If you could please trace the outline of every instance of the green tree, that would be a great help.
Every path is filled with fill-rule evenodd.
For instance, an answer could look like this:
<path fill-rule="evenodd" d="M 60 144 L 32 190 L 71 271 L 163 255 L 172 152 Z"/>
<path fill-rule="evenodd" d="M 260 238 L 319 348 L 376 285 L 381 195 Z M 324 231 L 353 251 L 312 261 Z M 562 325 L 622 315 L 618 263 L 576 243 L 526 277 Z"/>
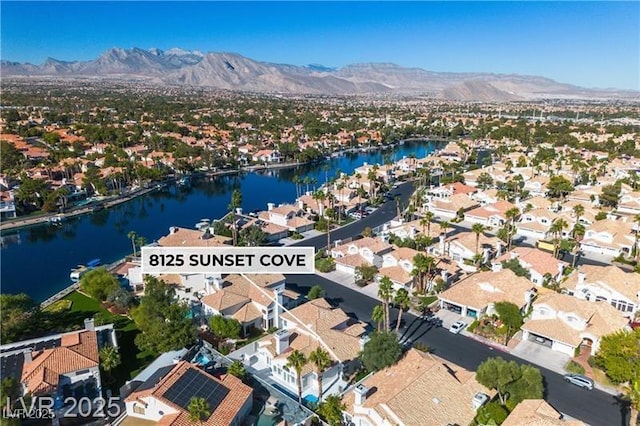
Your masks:
<path fill-rule="evenodd" d="M 361 281 L 366 284 L 373 280 L 373 279 L 378 271 L 377 266 L 364 264 L 355 268 L 356 276 L 356 281 Z"/>
<path fill-rule="evenodd" d="M 562 176 L 556 176 L 551 177 L 547 185 L 547 195 L 553 198 L 564 198 L 570 192 L 574 191 L 574 188 L 570 181 Z"/>
<path fill-rule="evenodd" d="M 524 277 L 530 280 L 530 271 L 522 266 L 520 262 L 516 257 L 512 259 L 506 260 L 501 262 L 502 267 L 510 270 L 520 277 Z"/>
<path fill-rule="evenodd" d="M 133 253 L 134 258 L 136 256 L 137 256 L 136 244 L 136 240 L 138 236 L 136 232 L 134 231 L 129 231 L 127 235 L 127 238 L 131 241 Z"/>
<path fill-rule="evenodd" d="M 313 300 L 315 299 L 324 297 L 325 292 L 322 286 L 318 285 L 313 285 L 315 286 L 312 286 L 307 295 L 308 300 Z"/>
<path fill-rule="evenodd" d="M 476 422 L 480 425 L 499 425 L 503 423 L 506 419 L 508 415 L 508 411 L 501 405 L 497 402 L 493 401 L 479 408 L 476 418 Z"/>
<path fill-rule="evenodd" d="M 402 349 L 396 334 L 391 332 L 385 331 L 380 332 L 376 331 L 372 333 L 369 341 L 365 343 L 363 350 L 360 356 L 363 364 L 367 371 L 377 371 L 387 367 L 396 363 L 402 354 Z"/>
<path fill-rule="evenodd" d="M 318 381 L 318 401 L 322 401 L 323 391 L 323 373 L 332 365 L 332 361 L 328 352 L 321 347 L 319 345 L 316 349 L 309 354 L 309 361 L 313 364 L 315 368 Z"/>
<path fill-rule="evenodd" d="M 188 405 L 187 409 L 189 413 L 189 420 L 194 423 L 200 423 L 207 419 L 211 416 L 211 409 L 209 404 L 205 398 L 199 397 L 192 397 Z"/>
<path fill-rule="evenodd" d="M 234 361 L 228 366 L 227 370 L 228 374 L 230 374 L 242 380 L 244 380 L 247 376 L 247 372 L 242 362 L 238 361 Z"/>
<path fill-rule="evenodd" d="M 623 395 L 629 402 L 630 413 L 629 420 L 629 426 L 634 426 L 638 424 L 638 413 L 640 410 L 640 377 L 636 376 L 628 383 L 623 387 Z"/>
<path fill-rule="evenodd" d="M 196 334 L 196 328 L 188 317 L 189 308 L 185 303 L 181 303 L 175 296 L 175 291 L 164 282 L 154 277 L 147 275 L 145 279 L 145 295 L 141 298 L 139 306 L 132 310 L 131 314 L 134 321 L 141 333 L 136 336 L 135 343 L 140 350 L 157 354 L 190 346 L 195 342 Z"/>
<path fill-rule="evenodd" d="M 240 244 L 244 246 L 255 247 L 260 246 L 267 241 L 267 235 L 259 226 L 251 225 L 242 229 L 239 234 Z"/>
<path fill-rule="evenodd" d="M 509 341 L 514 334 L 518 331 L 524 322 L 523 316 L 518 306 L 510 302 L 502 301 L 504 302 L 498 302 L 494 305 L 496 313 L 502 322 L 507 328 L 507 332 L 505 336 L 505 344 Z"/>
<path fill-rule="evenodd" d="M 121 363 L 121 357 L 117 347 L 111 346 L 104 346 L 99 352 L 100 366 L 107 374 L 111 379 L 111 374 L 112 370 L 118 367 Z"/>
<path fill-rule="evenodd" d="M 38 322 L 39 312 L 39 307 L 30 296 L 24 293 L 18 294 L 0 294 L 0 334 L 2 343 L 8 343 L 23 339 L 34 329 Z"/>
<path fill-rule="evenodd" d="M 371 320 L 375 322 L 377 325 L 377 331 L 381 331 L 384 323 L 385 313 L 384 306 L 382 305 L 375 305 L 372 311 Z"/>
<path fill-rule="evenodd" d="M 121 287 L 116 277 L 105 268 L 101 267 L 86 272 L 80 279 L 80 286 L 83 292 L 100 301 L 105 301 L 110 294 L 116 291 Z"/>
<path fill-rule="evenodd" d="M 379 283 L 378 294 L 383 303 L 384 309 L 385 310 L 384 327 L 385 331 L 389 331 L 390 327 L 390 303 L 393 298 L 393 286 L 392 282 L 388 276 L 383 276 Z"/>
<path fill-rule="evenodd" d="M 618 204 L 621 190 L 621 185 L 617 183 L 617 184 L 603 186 L 601 191 L 600 198 L 600 204 L 607 207 L 611 207 L 615 208 Z"/>
<path fill-rule="evenodd" d="M 19 397 L 19 382 L 12 377 L 4 377 L 0 383 L 0 408 L 4 408 L 9 400 L 9 407 L 13 401 Z"/>
<path fill-rule="evenodd" d="M 242 201 L 242 192 L 237 188 L 233 190 L 230 203 L 229 203 L 228 207 L 231 213 L 232 222 L 233 244 L 236 247 L 238 243 L 238 235 L 236 215 L 236 209 L 241 207 Z"/>
<path fill-rule="evenodd" d="M 502 405 L 507 404 L 507 398 L 511 408 L 524 399 L 541 399 L 544 391 L 542 376 L 539 370 L 529 365 L 520 365 L 513 361 L 508 362 L 500 357 L 489 358 L 480 365 L 476 372 L 476 380 L 481 384 L 491 389 L 495 389 Z"/>
<path fill-rule="evenodd" d="M 343 412 L 346 408 L 346 405 L 343 404 L 341 398 L 337 395 L 329 395 L 324 401 L 320 403 L 318 407 L 317 412 L 330 426 L 339 426 L 343 424 Z"/>
<path fill-rule="evenodd" d="M 410 300 L 408 291 L 404 288 L 400 288 L 396 293 L 394 298 L 394 302 L 398 307 L 399 310 L 396 325 L 396 329 L 395 327 L 396 333 L 399 329 L 403 312 L 409 308 L 410 304 Z"/>
<path fill-rule="evenodd" d="M 620 383 L 629 382 L 640 375 L 640 328 L 637 328 L 632 331 L 622 331 L 612 334 L 603 337 L 595 359 L 597 365 L 603 368 L 609 379 L 616 384 Z"/>
<path fill-rule="evenodd" d="M 225 339 L 230 338 L 234 339 L 239 337 L 241 332 L 242 328 L 241 324 L 236 320 L 232 318 L 226 318 L 221 315 L 215 315 L 209 318 L 209 325 L 212 333 L 218 337 Z"/>
<path fill-rule="evenodd" d="M 119 287 L 108 295 L 106 301 L 114 304 L 117 308 L 121 310 L 125 310 L 132 306 L 134 302 L 134 298 L 132 294 L 128 291 L 121 287 Z"/>
<path fill-rule="evenodd" d="M 304 354 L 298 350 L 294 350 L 287 358 L 287 362 L 286 367 L 295 369 L 296 374 L 296 378 L 298 391 L 298 399 L 299 405 L 302 405 L 302 368 L 306 365 L 308 361 Z"/>

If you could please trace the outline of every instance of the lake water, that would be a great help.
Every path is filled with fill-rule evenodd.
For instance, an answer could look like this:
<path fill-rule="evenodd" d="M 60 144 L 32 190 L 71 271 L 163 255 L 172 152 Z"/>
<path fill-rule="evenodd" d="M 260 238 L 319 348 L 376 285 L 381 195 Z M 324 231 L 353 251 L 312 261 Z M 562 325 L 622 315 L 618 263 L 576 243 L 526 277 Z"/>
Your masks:
<path fill-rule="evenodd" d="M 122 258 L 132 252 L 131 242 L 127 237 L 128 231 L 134 231 L 151 242 L 168 233 L 171 226 L 192 228 L 203 218 L 213 219 L 222 217 L 226 213 L 233 189 L 239 187 L 243 195 L 242 207 L 246 212 L 256 209 L 266 210 L 268 202 L 281 203 L 295 201 L 296 191 L 293 179 L 295 175 L 316 178 L 318 186 L 341 171 L 347 173 L 364 164 L 384 163 L 385 156 L 390 156 L 393 161 L 414 154 L 421 159 L 441 144 L 424 141 L 410 141 L 391 150 L 349 154 L 331 159 L 319 164 L 303 166 L 296 168 L 199 179 L 194 181 L 189 187 L 172 187 L 140 197 L 109 209 L 72 219 L 60 226 L 41 225 L 8 232 L 2 234 L 5 243 L 0 253 L 0 289 L 2 293 L 14 293 L 25 292 L 38 301 L 42 301 L 70 284 L 69 273 L 71 268 L 99 257 L 103 263 L 110 263 Z"/>

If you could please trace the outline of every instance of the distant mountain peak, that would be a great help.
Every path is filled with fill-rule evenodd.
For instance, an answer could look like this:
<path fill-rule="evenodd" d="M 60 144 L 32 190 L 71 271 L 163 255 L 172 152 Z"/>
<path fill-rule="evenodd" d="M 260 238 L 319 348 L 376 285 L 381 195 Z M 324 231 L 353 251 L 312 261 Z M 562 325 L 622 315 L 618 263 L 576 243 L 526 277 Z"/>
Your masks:
<path fill-rule="evenodd" d="M 511 74 L 435 72 L 422 69 L 405 67 L 389 62 L 351 64 L 338 69 L 318 64 L 298 66 L 257 61 L 234 52 L 214 52 L 204 53 L 175 47 L 165 50 L 157 48 L 143 49 L 136 47 L 126 49 L 115 47 L 105 51 L 95 60 L 76 62 L 61 61 L 50 57 L 40 66 L 18 63 L 2 60 L 1 69 L 3 77 L 14 76 L 56 76 L 67 79 L 89 76 L 93 78 L 104 76 L 110 79 L 145 79 L 154 84 L 185 85 L 257 92 L 315 94 L 352 94 L 375 93 L 425 94 L 445 99 L 495 101 L 527 100 L 543 98 L 639 98 L 639 92 L 591 90 L 557 82 L 544 77 Z"/>

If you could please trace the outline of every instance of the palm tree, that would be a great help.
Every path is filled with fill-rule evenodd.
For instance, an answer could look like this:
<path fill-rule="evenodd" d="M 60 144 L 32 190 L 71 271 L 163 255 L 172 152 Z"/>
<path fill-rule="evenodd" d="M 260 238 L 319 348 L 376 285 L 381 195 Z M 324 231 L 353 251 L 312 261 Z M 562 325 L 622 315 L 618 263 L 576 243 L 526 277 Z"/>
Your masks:
<path fill-rule="evenodd" d="M 424 218 L 421 220 L 420 224 L 424 227 L 422 220 L 426 220 L 427 231 L 426 235 L 430 238 L 430 226 L 432 222 L 434 217 L 434 213 L 430 211 L 429 211 L 424 214 Z M 424 228 L 423 229 L 423 234 L 424 232 Z"/>
<path fill-rule="evenodd" d="M 246 379 L 247 373 L 247 372 L 242 362 L 238 361 L 234 361 L 229 365 L 227 369 L 227 373 L 232 375 L 242 380 Z"/>
<path fill-rule="evenodd" d="M 385 312 L 384 307 L 383 305 L 375 305 L 372 311 L 371 320 L 375 322 L 376 322 L 378 331 L 381 331 L 383 323 L 384 323 Z"/>
<path fill-rule="evenodd" d="M 451 226 L 449 222 L 448 221 L 444 221 L 440 223 L 441 231 L 442 229 L 444 235 L 442 236 L 443 240 L 443 246 L 445 242 L 446 244 L 447 234 L 447 230 L 451 228 Z M 441 255 L 444 255 L 444 253 L 441 253 Z M 445 253 L 446 251 L 446 246 L 445 248 Z"/>
<path fill-rule="evenodd" d="M 514 223 L 520 214 L 520 210 L 516 207 L 507 210 L 505 214 L 508 220 L 507 239 L 508 239 L 507 244 L 507 250 L 510 251 L 512 242 L 512 237 L 514 233 Z"/>
<path fill-rule="evenodd" d="M 133 251 L 133 256 L 135 257 L 137 254 L 135 241 L 137 237 L 137 235 L 135 231 L 129 231 L 127 235 L 127 237 L 131 240 Z"/>
<path fill-rule="evenodd" d="M 341 207 L 340 207 L 343 203 L 343 190 L 345 186 L 344 182 L 341 182 L 337 184 L 337 190 L 338 190 L 340 194 L 340 198 L 338 208 L 338 225 L 342 224 L 341 223 Z"/>
<path fill-rule="evenodd" d="M 327 198 L 327 194 L 322 190 L 318 190 L 313 193 L 312 198 L 317 201 L 318 207 L 318 212 L 319 216 L 323 216 L 324 214 L 324 202 Z"/>
<path fill-rule="evenodd" d="M 299 405 L 302 405 L 302 368 L 306 365 L 308 361 L 304 354 L 298 350 L 294 350 L 287 358 L 287 362 L 286 366 L 295 370 L 298 390 L 298 399 Z"/>
<path fill-rule="evenodd" d="M 118 348 L 113 346 L 104 346 L 99 352 L 100 365 L 110 378 L 111 376 L 111 371 L 116 368 L 121 364 L 121 357 L 119 353 Z"/>
<path fill-rule="evenodd" d="M 398 305 L 399 310 L 397 319 L 396 328 L 396 332 L 398 332 L 400 326 L 402 314 L 410 305 L 410 300 L 408 291 L 404 288 L 400 288 L 396 293 L 394 300 L 395 304 Z"/>
<path fill-rule="evenodd" d="M 198 423 L 202 422 L 207 419 L 211 416 L 211 409 L 209 404 L 205 398 L 199 397 L 192 397 L 189 403 L 187 408 L 189 413 L 189 419 L 191 422 Z"/>
<path fill-rule="evenodd" d="M 324 371 L 328 369 L 332 365 L 332 361 L 330 357 L 329 353 L 319 346 L 314 351 L 309 354 L 309 361 L 315 366 L 318 383 L 318 402 L 322 401 L 323 391 L 323 375 Z"/>
<path fill-rule="evenodd" d="M 299 186 L 301 182 L 300 176 L 298 175 L 294 175 L 292 179 L 293 183 L 295 184 L 296 192 L 296 198 L 298 198 L 300 197 L 300 193 Z"/>
<path fill-rule="evenodd" d="M 387 276 L 383 276 L 383 277 L 380 281 L 378 291 L 378 295 L 381 299 L 383 303 L 385 311 L 384 320 L 384 330 L 389 332 L 390 324 L 390 315 L 389 311 L 390 307 L 390 302 L 393 298 L 393 287 L 391 279 Z"/>
<path fill-rule="evenodd" d="M 228 206 L 229 210 L 231 211 L 232 219 L 233 245 L 236 246 L 238 242 L 238 233 L 236 221 L 236 209 L 240 207 L 242 203 L 242 192 L 237 188 L 233 190 L 230 202 Z"/>
<path fill-rule="evenodd" d="M 318 407 L 317 412 L 330 426 L 341 426 L 343 423 L 343 411 L 346 410 L 346 405 L 342 403 L 340 396 L 336 395 L 329 395 L 324 402 L 321 402 Z"/>
<path fill-rule="evenodd" d="M 640 374 L 634 378 L 627 384 L 623 388 L 623 393 L 625 397 L 629 400 L 630 415 L 629 420 L 629 426 L 636 426 L 638 423 L 638 413 L 640 410 Z"/>
<path fill-rule="evenodd" d="M 474 223 L 472 226 L 471 231 L 476 234 L 476 243 L 475 254 L 478 255 L 479 253 L 479 243 L 480 235 L 486 230 L 485 226 L 479 223 Z"/>
<path fill-rule="evenodd" d="M 559 240 L 561 239 L 563 230 L 569 226 L 566 220 L 561 217 L 554 220 L 549 229 L 549 231 L 555 235 L 554 242 L 554 257 L 557 257 L 558 253 L 559 245 Z"/>

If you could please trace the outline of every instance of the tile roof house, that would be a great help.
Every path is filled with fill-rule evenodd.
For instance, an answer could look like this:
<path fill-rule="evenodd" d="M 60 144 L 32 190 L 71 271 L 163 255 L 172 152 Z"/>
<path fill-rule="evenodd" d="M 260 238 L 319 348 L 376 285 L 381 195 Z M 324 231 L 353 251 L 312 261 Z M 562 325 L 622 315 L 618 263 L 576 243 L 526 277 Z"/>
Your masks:
<path fill-rule="evenodd" d="M 485 263 L 488 263 L 490 259 L 501 254 L 505 244 L 499 238 L 484 233 L 480 234 L 478 240 L 476 234 L 472 232 L 467 231 L 460 232 L 439 242 L 436 254 L 449 256 L 464 270 L 470 272 L 475 270 L 475 266 L 473 266 L 473 260 L 476 254 L 476 241 L 478 241 L 478 253 L 482 255 Z"/>
<path fill-rule="evenodd" d="M 253 328 L 266 330 L 272 327 L 277 327 L 282 310 L 281 306 L 288 306 L 293 302 L 285 294 L 285 277 L 280 274 L 246 274 L 246 278 L 240 275 L 231 274 L 222 279 L 212 277 L 207 279 L 206 295 L 201 300 L 205 316 L 220 315 L 238 320 L 242 326 L 245 335 Z"/>
<path fill-rule="evenodd" d="M 440 307 L 473 318 L 479 318 L 484 315 L 490 315 L 494 313 L 494 304 L 498 302 L 507 301 L 523 307 L 531 303 L 536 293 L 531 282 L 525 278 L 516 276 L 511 270 L 504 269 L 498 272 L 489 271 L 476 273 L 463 279 L 438 295 Z"/>
<path fill-rule="evenodd" d="M 635 191 L 622 194 L 618 202 L 617 211 L 621 213 L 625 213 L 629 214 L 634 215 L 640 214 L 640 191 Z"/>
<path fill-rule="evenodd" d="M 580 243 L 581 250 L 586 252 L 602 254 L 608 256 L 615 257 L 623 253 L 629 255 L 635 242 L 634 235 L 631 223 L 627 223 L 619 220 L 604 219 L 593 223 L 586 231 L 583 239 Z"/>
<path fill-rule="evenodd" d="M 569 295 L 592 302 L 603 301 L 609 303 L 625 315 L 631 317 L 640 310 L 640 274 L 625 271 L 616 266 L 581 265 L 578 269 L 573 272 L 562 285 Z"/>
<path fill-rule="evenodd" d="M 414 278 L 411 274 L 413 267 L 413 257 L 420 252 L 419 251 L 406 247 L 401 248 L 395 248 L 382 256 L 382 265 L 378 272 L 377 278 L 380 279 L 385 276 L 389 277 L 396 289 L 403 287 L 408 290 L 412 289 Z"/>
<path fill-rule="evenodd" d="M 160 238 L 158 241 L 158 245 L 162 247 L 220 247 L 228 244 L 230 238 L 211 234 L 211 232 L 205 232 L 198 230 L 193 230 L 174 226 L 170 228 L 169 234 Z"/>
<path fill-rule="evenodd" d="M 517 259 L 522 267 L 529 271 L 531 281 L 538 286 L 542 286 L 545 280 L 545 276 L 549 276 L 554 280 L 559 282 L 563 275 L 563 271 L 568 264 L 556 258 L 551 254 L 547 252 L 533 248 L 523 247 L 517 247 L 492 261 L 492 270 L 496 272 L 502 270 L 502 262 L 513 259 Z"/>
<path fill-rule="evenodd" d="M 303 204 L 299 203 L 298 205 L 288 204 L 282 204 L 276 207 L 273 203 L 268 203 L 268 210 L 259 214 L 259 219 L 285 228 L 293 232 L 297 232 L 302 233 L 314 228 L 315 222 L 306 217 L 306 213 L 303 208 Z"/>
<path fill-rule="evenodd" d="M 342 398 L 346 407 L 344 414 L 351 424 L 384 426 L 389 425 L 423 426 L 428 425 L 449 425 L 453 424 L 466 425 L 471 423 L 475 417 L 478 404 L 474 404 L 474 397 L 479 394 L 485 394 L 490 398 L 496 393 L 482 385 L 475 379 L 475 373 L 436 356 L 422 352 L 411 348 L 396 364 L 367 377 Z"/>
<path fill-rule="evenodd" d="M 257 369 L 267 368 L 271 370 L 271 378 L 290 391 L 293 395 L 297 394 L 296 372 L 286 366 L 288 362 L 287 358 L 293 350 L 298 350 L 308 357 L 310 353 L 320 347 L 329 353 L 333 365 L 323 373 L 323 393 L 328 394 L 342 391 L 337 387 L 347 385 L 342 380 L 342 373 L 355 370 L 359 362 L 358 357 L 366 340 L 366 324 L 352 319 L 341 309 L 332 307 L 324 298 L 318 298 L 303 304 L 281 315 L 281 329 L 275 333 L 255 342 L 252 353 L 247 353 L 243 359 Z M 313 364 L 309 363 L 302 368 L 302 377 L 303 397 L 313 401 L 318 394 L 318 377 Z"/>
<path fill-rule="evenodd" d="M 501 426 L 586 426 L 582 421 L 562 418 L 564 416 L 543 399 L 530 399 L 522 401 L 514 408 Z"/>
<path fill-rule="evenodd" d="M 517 235 L 531 238 L 539 240 L 547 238 L 550 226 L 559 215 L 546 208 L 536 208 L 521 214 L 519 221 L 515 223 L 516 231 Z"/>
<path fill-rule="evenodd" d="M 155 422 L 160 425 L 167 425 L 186 426 L 194 423 L 189 418 L 188 405 L 192 398 L 204 398 L 209 404 L 210 416 L 197 423 L 202 425 L 219 426 L 240 426 L 251 410 L 253 405 L 253 390 L 239 379 L 229 374 L 217 378 L 203 371 L 195 365 L 185 361 L 181 361 L 176 364 L 159 369 L 144 382 L 138 385 L 125 399 L 127 418 L 136 418 Z"/>
<path fill-rule="evenodd" d="M 382 266 L 382 255 L 392 250 L 393 246 L 379 239 L 371 237 L 366 237 L 361 239 L 351 241 L 347 243 L 339 245 L 331 249 L 331 255 L 335 260 L 337 270 L 354 274 L 357 267 L 363 265 L 373 265 L 379 268 Z"/>
<path fill-rule="evenodd" d="M 533 309 L 531 315 L 522 327 L 523 333 L 523 339 L 538 340 L 550 345 L 551 349 L 573 356 L 577 347 L 582 346 L 590 347 L 590 354 L 595 355 L 599 348 L 600 342 L 602 337 L 628 328 L 629 320 L 607 302 L 591 302 L 566 295 L 553 292 L 540 296 L 533 304 Z"/>
<path fill-rule="evenodd" d="M 507 201 L 502 200 L 495 203 L 490 204 L 467 211 L 464 214 L 465 221 L 472 223 L 479 223 L 485 226 L 492 227 L 498 227 L 504 225 L 508 219 L 505 212 L 517 206 Z"/>
<path fill-rule="evenodd" d="M 20 395 L 51 396 L 63 399 L 79 390 L 83 393 L 99 395 L 101 390 L 99 350 L 106 346 L 117 346 L 116 335 L 112 324 L 95 327 L 93 319 L 87 319 L 83 330 L 60 334 L 51 335 L 39 338 L 7 344 L 0 346 L 0 374 L 3 378 L 12 377 L 21 384 Z"/>
<path fill-rule="evenodd" d="M 459 212 L 465 212 L 479 206 L 478 202 L 473 200 L 467 194 L 462 193 L 458 194 L 455 194 L 446 199 L 440 199 L 434 198 L 426 203 L 426 209 L 429 211 L 442 218 L 446 218 L 451 219 L 457 217 Z"/>

